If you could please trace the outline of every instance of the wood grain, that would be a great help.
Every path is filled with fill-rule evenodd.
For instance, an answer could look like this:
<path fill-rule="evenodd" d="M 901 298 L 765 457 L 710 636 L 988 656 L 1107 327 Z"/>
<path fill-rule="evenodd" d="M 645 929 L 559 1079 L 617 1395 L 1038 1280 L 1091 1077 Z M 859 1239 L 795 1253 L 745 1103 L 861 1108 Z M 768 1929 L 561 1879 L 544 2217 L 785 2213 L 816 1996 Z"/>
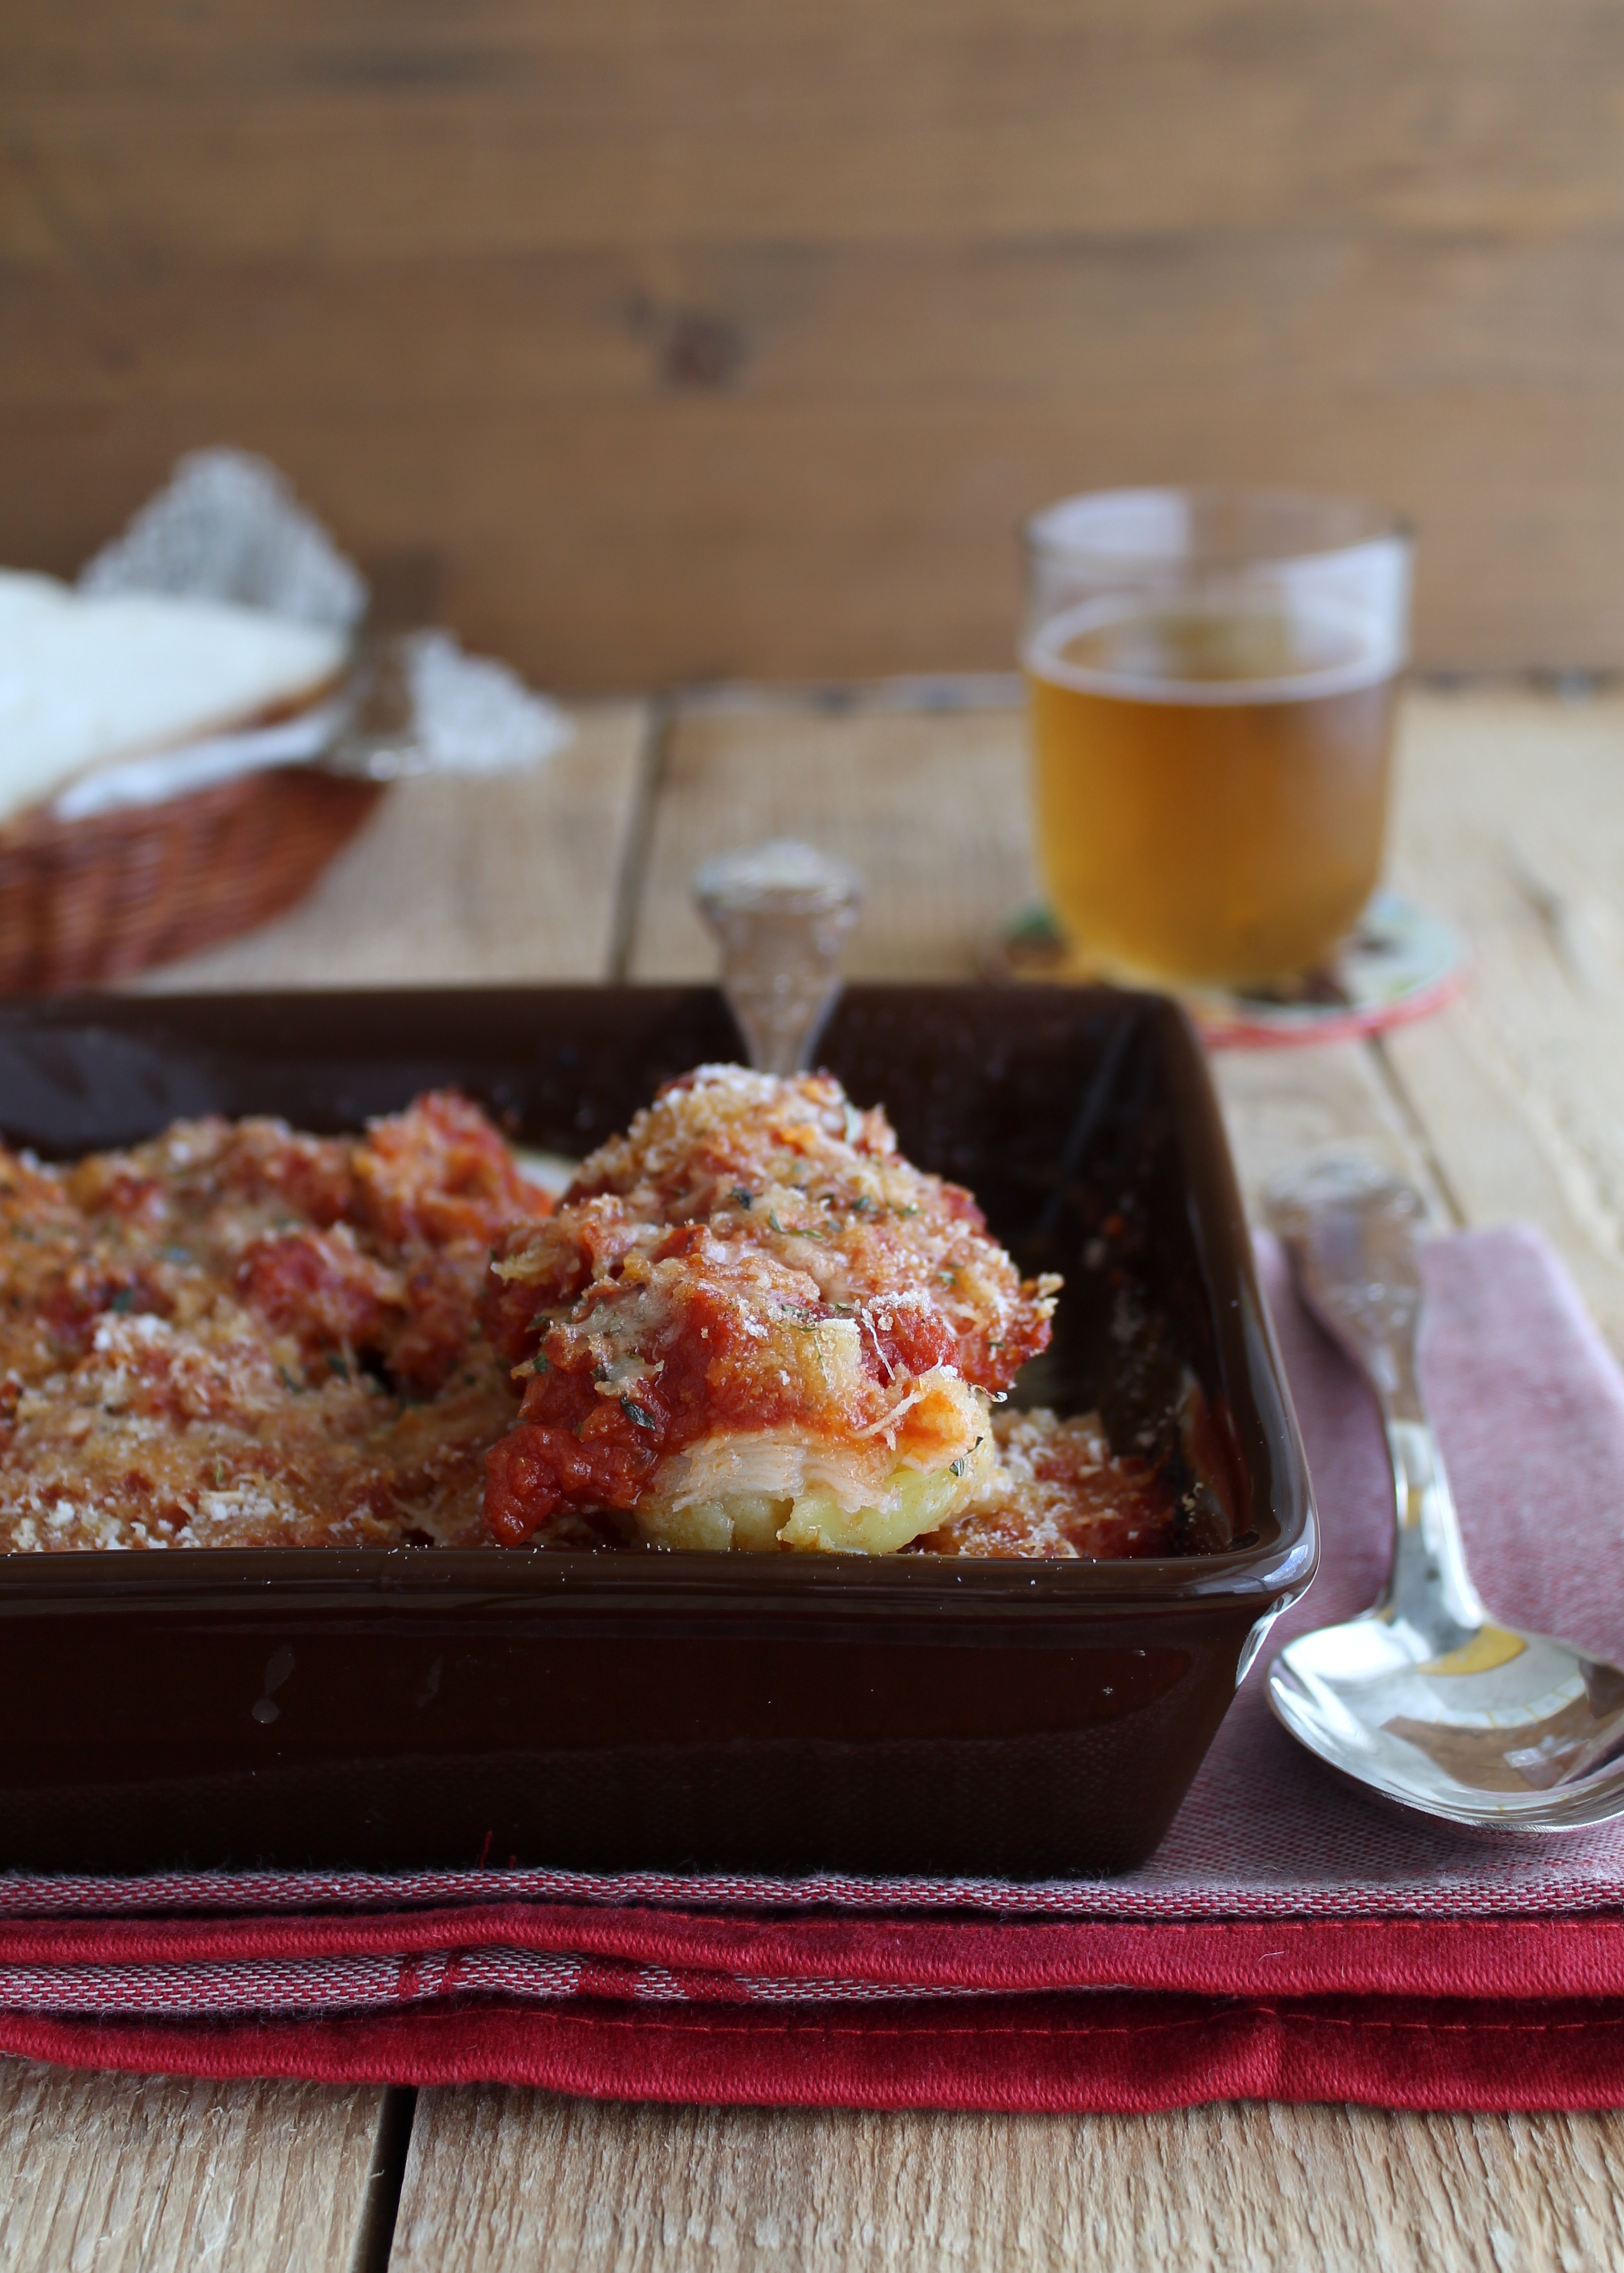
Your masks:
<path fill-rule="evenodd" d="M 1244 1199 L 1255 1218 L 1261 1190 L 1272 1176 L 1320 1150 L 1355 1151 L 1411 1180 L 1426 1198 L 1434 1223 L 1447 1228 L 1456 1219 L 1454 1205 L 1403 1093 L 1386 1076 L 1381 1057 L 1364 1043 L 1343 1043 L 1301 1050 L 1232 1051 L 1217 1054 L 1209 1061 L 1224 1113 Z"/>
<path fill-rule="evenodd" d="M 61 2071 L 9 2058 L 0 2061 L 0 2262 L 20 2273 L 93 2266 L 98 2273 L 145 2273 L 145 2269 L 208 2267 L 222 2273 L 271 2273 L 292 2266 L 313 2273 L 350 2273 L 363 2232 L 371 2172 L 385 2097 L 382 2089 L 278 2082 L 211 2082 Z"/>
<path fill-rule="evenodd" d="M 162 0 L 135 12 L 117 0 L 91 0 L 70 11 L 10 9 L 4 106 L 14 184 L 4 242 L 22 250 L 303 251 L 348 258 L 746 236 L 759 242 L 977 239 L 1069 229 L 1129 235 L 1255 226 L 1291 213 L 1484 232 L 1616 227 L 1624 215 L 1624 162 L 1616 131 L 1624 37 L 1606 0 L 1550 0 L 1535 19 L 1512 4 L 1337 6 L 1336 0 L 1101 1 L 1081 12 L 1059 0 L 833 0 L 812 14 L 711 0 L 675 11 L 656 0 L 610 0 L 592 11 L 511 0 L 386 11 L 377 0 Z"/>
<path fill-rule="evenodd" d="M 1168 290 L 1146 259 L 1139 319 L 1123 326 L 1102 311 L 1089 334 L 1125 333 L 1135 377 L 1090 381 L 1097 350 L 1045 351 L 1023 388 L 958 384 L 951 343 L 941 379 L 919 390 L 754 392 L 747 334 L 726 304 L 655 308 L 651 357 L 699 371 L 737 370 L 738 381 L 662 377 L 637 397 L 590 388 L 562 405 L 547 392 L 491 405 L 483 372 L 504 366 L 503 344 L 426 299 L 420 318 L 460 351 L 467 379 L 457 395 L 426 407 L 396 398 L 392 373 L 418 354 L 385 334 L 366 341 L 367 395 L 278 394 L 205 376 L 179 400 L 149 376 L 171 353 L 160 326 L 113 349 L 131 356 L 109 400 L 79 402 L 58 376 L 49 406 L 10 403 L 0 367 L 0 549 L 11 562 L 70 574 L 161 483 L 182 449 L 226 440 L 267 453 L 366 566 L 400 551 L 426 552 L 443 566 L 440 611 L 471 645 L 505 655 L 542 684 L 569 690 L 707 681 L 1004 667 L 1013 656 L 1020 597 L 1015 529 L 1025 514 L 1058 494 L 1134 479 L 1265 481 L 1391 498 L 1421 525 L 1417 649 L 1424 664 L 1453 669 L 1603 668 L 1624 664 L 1624 621 L 1607 596 L 1624 581 L 1624 438 L 1620 384 L 1588 331 L 1572 344 L 1564 376 L 1537 384 L 1463 375 L 1467 357 L 1441 345 L 1430 359 L 1463 373 L 1445 381 L 1396 363 L 1374 384 L 1352 377 L 1347 351 L 1305 367 L 1278 346 L 1277 299 L 1263 278 L 1231 304 L 1246 348 L 1235 358 L 1200 324 L 1168 341 Z M 1348 298 L 1333 274 L 1328 311 L 1350 335 L 1383 341 L 1405 328 L 1388 298 Z M 251 336 L 259 328 L 251 301 L 207 278 L 192 281 Z M 841 342 L 854 372 L 884 362 L 887 330 Z M 329 371 L 326 336 L 300 334 L 311 372 Z M 1610 291 L 1611 253 L 1601 253 L 1581 301 Z M 1439 296 L 1426 320 L 1448 331 L 1452 302 Z"/>
<path fill-rule="evenodd" d="M 866 911 L 846 957 L 850 976 L 870 978 L 973 978 L 1002 920 L 1032 896 L 1032 871 L 1025 803 L 1023 724 L 1019 711 L 910 713 L 866 708 L 819 716 L 790 703 L 688 711 L 677 718 L 668 740 L 654 819 L 647 885 L 632 938 L 632 976 L 710 976 L 715 950 L 690 904 L 689 881 L 700 858 L 775 836 L 796 836 L 855 862 L 867 881 Z"/>
<path fill-rule="evenodd" d="M 621 880 L 649 756 L 650 706 L 620 702 L 577 713 L 575 742 L 534 775 L 509 778 L 407 781 L 395 784 L 363 834 L 333 865 L 310 896 L 289 914 L 227 946 L 167 965 L 138 982 L 147 991 L 597 979 L 607 976 L 613 954 Z"/>
<path fill-rule="evenodd" d="M 1482 2119 L 1404 2116 L 1358 2108 L 1221 2105 L 1141 2118 L 1091 2119 L 707 2110 L 596 2104 L 488 2088 L 423 2096 L 397 2223 L 393 2273 L 478 2273 L 539 2266 L 603 2273 L 698 2268 L 725 2273 L 845 2268 L 1084 2266 L 1106 2273 L 1154 2263 L 1207 2273 L 1246 2265 L 1261 2273 L 1312 2263 L 1333 2273 L 1414 2273 L 1616 2262 L 1623 2247 L 1624 2119 L 1615 2116 Z"/>
<path fill-rule="evenodd" d="M 1624 206 L 1624 33 L 1607 2 L 1406 0 L 834 0 L 820 10 L 550 0 L 379 1 L 96 0 L 64 11 L 0 0 L 7 67 L 0 84 L 0 557 L 65 571 L 109 535 L 188 445 L 229 439 L 270 451 L 368 562 L 405 549 L 444 564 L 444 606 L 459 628 L 551 684 L 580 687 L 995 665 L 1010 653 L 1019 515 L 1068 488 L 1129 478 L 1264 478 L 1371 490 L 1421 522 L 1420 654 L 1448 667 L 1623 664 L 1624 339 L 1613 280 Z"/>
<path fill-rule="evenodd" d="M 1394 865 L 1396 880 L 1458 924 L 1471 948 L 1471 983 L 1448 1016 L 1390 1036 L 1385 1051 L 1426 1130 L 1440 1167 L 1463 1212 L 1474 1221 L 1518 1216 L 1536 1220 L 1564 1257 L 1613 1346 L 1624 1353 L 1624 925 L 1618 885 L 1624 867 L 1624 699 L 1568 702 L 1510 691 L 1492 698 L 1430 695 L 1411 700 L 1403 731 Z"/>
<path fill-rule="evenodd" d="M 715 242 L 431 257 L 422 251 L 377 265 L 280 259 L 116 263 L 92 279 L 56 266 L 0 260 L 11 327 L 5 384 L 9 410 L 202 413 L 222 394 L 257 416 L 378 415 L 380 353 L 389 359 L 388 416 L 447 420 L 446 447 L 468 411 L 575 417 L 596 404 L 650 414 L 671 394 L 724 393 L 743 404 L 841 409 L 1020 404 L 1051 413 L 1065 394 L 1088 419 L 1147 401 L 1186 407 L 1191 340 L 1199 338 L 1208 403 L 1233 416 L 1262 397 L 1339 396 L 1346 408 L 1423 389 L 1479 398 L 1508 388 L 1615 394 L 1624 379 L 1624 307 L 1609 290 L 1613 241 L 1542 234 L 1490 248 L 1477 240 L 1296 224 L 1227 235 L 1191 230 L 1153 238 L 1051 233 L 1005 242 L 847 244 Z M 1577 302 L 1592 309 L 1578 361 L 1563 333 L 1563 314 Z"/>

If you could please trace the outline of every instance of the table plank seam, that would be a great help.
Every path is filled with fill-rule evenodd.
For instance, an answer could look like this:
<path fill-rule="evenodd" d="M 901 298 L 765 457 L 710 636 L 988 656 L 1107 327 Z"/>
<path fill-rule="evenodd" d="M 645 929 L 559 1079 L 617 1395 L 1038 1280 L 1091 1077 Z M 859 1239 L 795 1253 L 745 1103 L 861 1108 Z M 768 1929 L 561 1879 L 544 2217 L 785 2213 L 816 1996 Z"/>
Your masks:
<path fill-rule="evenodd" d="M 408 2157 L 415 2118 L 418 2095 L 415 2087 L 390 2086 L 382 2095 L 371 2161 L 347 2273 L 386 2273 L 392 2256 Z"/>
<path fill-rule="evenodd" d="M 1448 1213 L 1450 1229 L 1467 1228 L 1469 1216 L 1432 1133 L 1402 1076 L 1382 1037 L 1377 1036 L 1370 1042 L 1370 1054 L 1377 1076 L 1389 1098 L 1409 1138 L 1424 1161 Z"/>
<path fill-rule="evenodd" d="M 633 806 L 625 829 L 619 872 L 615 883 L 613 916 L 606 979 L 622 984 L 629 976 L 648 881 L 655 818 L 677 713 L 675 705 L 667 698 L 658 698 L 650 704 L 640 754 Z"/>

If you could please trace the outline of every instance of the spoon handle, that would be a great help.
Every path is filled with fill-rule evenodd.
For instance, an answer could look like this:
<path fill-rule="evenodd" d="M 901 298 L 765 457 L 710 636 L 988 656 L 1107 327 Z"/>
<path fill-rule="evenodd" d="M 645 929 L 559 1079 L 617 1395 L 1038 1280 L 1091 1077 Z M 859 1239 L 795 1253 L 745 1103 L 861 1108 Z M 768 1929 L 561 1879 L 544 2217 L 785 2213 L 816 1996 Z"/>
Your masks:
<path fill-rule="evenodd" d="M 696 904 L 721 946 L 722 987 L 756 1069 L 773 1074 L 790 1076 L 807 1068 L 819 1033 L 839 993 L 841 951 L 863 904 L 863 880 L 850 866 L 794 841 L 778 840 L 708 860 L 698 869 L 692 883 Z"/>
<path fill-rule="evenodd" d="M 1425 1204 L 1412 1186 L 1368 1161 L 1347 1155 L 1323 1155 L 1275 1179 L 1265 1194 L 1266 1217 L 1288 1252 L 1299 1290 L 1309 1308 L 1364 1374 L 1380 1406 L 1393 1470 L 1396 1527 L 1392 1568 L 1379 1609 L 1410 1624 L 1443 1652 L 1482 1624 L 1487 1615 L 1471 1582 L 1459 1524 L 1438 1444 L 1425 1411 L 1417 1368 L 1417 1346 L 1423 1300 L 1418 1237 L 1426 1219 Z"/>

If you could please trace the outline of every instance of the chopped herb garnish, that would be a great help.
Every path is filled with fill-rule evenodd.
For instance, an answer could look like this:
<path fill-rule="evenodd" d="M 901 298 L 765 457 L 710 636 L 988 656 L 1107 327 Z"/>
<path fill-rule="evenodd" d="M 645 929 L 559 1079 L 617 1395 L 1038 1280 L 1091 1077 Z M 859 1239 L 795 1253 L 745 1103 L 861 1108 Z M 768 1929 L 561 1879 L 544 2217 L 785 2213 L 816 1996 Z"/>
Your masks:
<path fill-rule="evenodd" d="M 279 1364 L 276 1369 L 278 1375 L 283 1384 L 288 1391 L 297 1392 L 302 1389 L 303 1384 L 295 1378 L 287 1368 Z"/>
<path fill-rule="evenodd" d="M 658 1425 L 655 1416 L 645 1408 L 629 1397 L 623 1396 L 619 1400 L 623 1413 L 638 1426 L 653 1430 Z"/>
<path fill-rule="evenodd" d="M 134 1288 L 128 1286 L 120 1288 L 112 1295 L 109 1307 L 116 1313 L 126 1314 L 131 1310 L 134 1297 Z"/>
<path fill-rule="evenodd" d="M 775 1212 L 770 1210 L 768 1219 L 770 1227 L 782 1236 L 795 1236 L 820 1241 L 827 1235 L 822 1230 L 810 1227 L 785 1227 L 779 1220 Z"/>
<path fill-rule="evenodd" d="M 959 1456 L 949 1463 L 950 1471 L 954 1476 L 962 1479 L 969 1471 L 975 1452 L 978 1451 L 984 1441 L 984 1437 L 977 1437 L 969 1453 Z"/>
<path fill-rule="evenodd" d="M 860 1216 L 872 1212 L 875 1204 L 871 1197 L 865 1194 L 859 1194 L 849 1203 L 850 1212 Z"/>
<path fill-rule="evenodd" d="M 735 1204 L 747 1211 L 752 1207 L 754 1194 L 742 1188 L 734 1188 L 730 1196 Z"/>
<path fill-rule="evenodd" d="M 543 1309 L 536 1311 L 528 1321 L 528 1331 L 544 1331 L 550 1322 L 550 1311 Z"/>
<path fill-rule="evenodd" d="M 326 1354 L 326 1363 L 330 1371 L 340 1379 L 348 1381 L 349 1377 L 349 1366 L 344 1354 L 341 1352 L 333 1351 Z"/>
<path fill-rule="evenodd" d="M 901 1217 L 908 1218 L 917 1215 L 921 1212 L 917 1204 L 899 1204 L 894 1206 L 892 1212 Z"/>
<path fill-rule="evenodd" d="M 939 1271 L 937 1275 L 940 1283 L 949 1287 L 955 1285 L 957 1275 L 956 1272 L 950 1270 Z"/>

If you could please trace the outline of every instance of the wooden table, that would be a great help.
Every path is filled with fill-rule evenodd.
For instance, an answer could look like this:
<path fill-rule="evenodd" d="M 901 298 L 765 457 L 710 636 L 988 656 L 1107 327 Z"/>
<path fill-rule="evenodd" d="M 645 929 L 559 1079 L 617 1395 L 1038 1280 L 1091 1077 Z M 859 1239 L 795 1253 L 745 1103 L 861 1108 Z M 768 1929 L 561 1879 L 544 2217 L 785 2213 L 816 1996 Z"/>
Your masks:
<path fill-rule="evenodd" d="M 399 2273 L 472 2273 L 472 2269 L 1088 2265 L 1570 2268 L 1624 2260 L 1624 2117 L 1437 2118 L 1336 2107 L 1220 2105 L 1144 2119 L 722 2111 L 604 2105 L 498 2088 L 395 2091 L 86 2075 L 0 2061 L 0 2262 L 10 2266 L 394 2269 Z M 1001 919 L 1031 895 L 1020 723 L 1010 686 L 950 683 L 790 697 L 744 692 L 583 709 L 575 747 L 535 782 L 402 785 L 303 909 L 251 940 L 161 973 L 162 988 L 708 974 L 712 962 L 685 896 L 700 854 L 790 830 L 856 859 L 871 881 L 872 903 L 848 962 L 853 976 L 969 976 Z M 1485 690 L 1415 694 L 1405 723 L 1395 878 L 1462 925 L 1475 957 L 1472 987 L 1453 1009 L 1377 1045 L 1222 1057 L 1216 1069 L 1246 1189 L 1311 1144 L 1351 1138 L 1409 1169 L 1447 1223 L 1531 1218 L 1565 1256 L 1615 1350 L 1624 1337 L 1624 698 Z"/>

